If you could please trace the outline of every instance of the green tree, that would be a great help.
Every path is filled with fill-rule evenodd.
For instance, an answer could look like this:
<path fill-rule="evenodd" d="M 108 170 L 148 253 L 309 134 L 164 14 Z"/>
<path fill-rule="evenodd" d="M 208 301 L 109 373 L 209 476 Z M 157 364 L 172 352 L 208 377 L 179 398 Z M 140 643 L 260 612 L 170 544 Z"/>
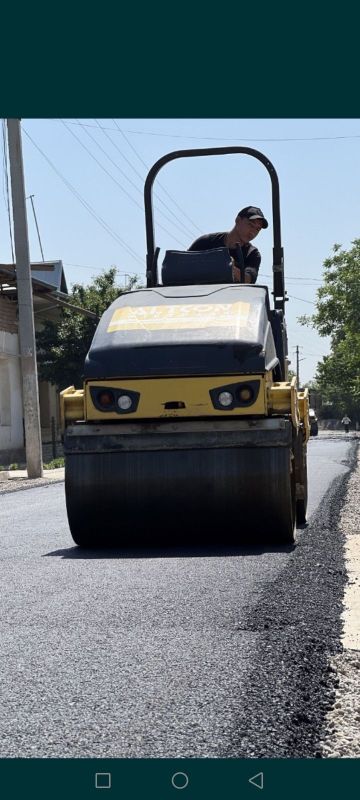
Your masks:
<path fill-rule="evenodd" d="M 70 385 L 81 388 L 84 362 L 99 320 L 102 314 L 117 297 L 137 284 L 137 278 L 131 278 L 129 283 L 125 290 L 115 285 L 116 271 L 114 267 L 103 271 L 90 285 L 75 284 L 67 300 L 71 304 L 88 310 L 94 313 L 97 317 L 90 317 L 71 309 L 62 308 L 60 322 L 46 321 L 41 331 L 36 333 L 38 366 L 39 376 L 41 380 L 47 381 L 58 386 L 60 390 Z"/>
<path fill-rule="evenodd" d="M 355 239 L 350 250 L 342 250 L 339 244 L 334 244 L 332 256 L 324 261 L 323 284 L 317 291 L 316 312 L 312 315 L 299 318 L 300 323 L 312 325 L 322 336 L 330 336 L 331 352 L 317 364 L 316 381 L 324 402 L 332 406 L 337 414 L 347 413 L 354 419 L 360 419 L 360 247 L 360 239 Z"/>

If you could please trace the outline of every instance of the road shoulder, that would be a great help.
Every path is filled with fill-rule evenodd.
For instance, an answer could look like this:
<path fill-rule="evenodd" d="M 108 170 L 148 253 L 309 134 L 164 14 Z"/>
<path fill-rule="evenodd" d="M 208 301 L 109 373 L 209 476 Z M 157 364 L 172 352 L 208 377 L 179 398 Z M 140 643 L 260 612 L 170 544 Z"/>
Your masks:
<path fill-rule="evenodd" d="M 6 493 L 44 486 L 64 481 L 64 467 L 53 469 L 44 471 L 43 477 L 33 479 L 29 479 L 26 470 L 9 470 L 0 481 L 0 493 Z"/>
<path fill-rule="evenodd" d="M 328 713 L 325 722 L 325 731 L 321 748 L 323 757 L 338 758 L 354 758 L 360 756 L 360 598 L 360 523 L 359 515 L 360 501 L 360 449 L 357 456 L 357 465 L 350 477 L 345 501 L 340 518 L 340 533 L 344 536 L 345 562 L 347 581 L 344 594 L 342 619 L 343 623 L 342 644 L 343 650 L 332 659 L 331 667 L 336 675 L 337 686 L 333 708 Z"/>

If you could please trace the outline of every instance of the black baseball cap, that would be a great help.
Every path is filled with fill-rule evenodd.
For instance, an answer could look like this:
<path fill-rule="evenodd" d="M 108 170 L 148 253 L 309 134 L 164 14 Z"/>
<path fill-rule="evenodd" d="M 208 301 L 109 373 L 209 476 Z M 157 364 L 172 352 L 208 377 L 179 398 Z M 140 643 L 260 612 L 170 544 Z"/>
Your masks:
<path fill-rule="evenodd" d="M 268 222 L 264 216 L 264 215 L 260 208 L 251 206 L 249 206 L 244 208 L 238 213 L 237 217 L 244 217 L 251 220 L 254 219 L 261 219 L 263 228 L 268 228 Z"/>

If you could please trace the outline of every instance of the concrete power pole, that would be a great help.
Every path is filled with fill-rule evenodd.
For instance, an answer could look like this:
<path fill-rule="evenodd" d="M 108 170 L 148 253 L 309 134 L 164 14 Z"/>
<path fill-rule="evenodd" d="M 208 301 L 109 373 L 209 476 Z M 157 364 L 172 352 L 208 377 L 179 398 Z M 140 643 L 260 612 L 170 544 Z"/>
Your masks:
<path fill-rule="evenodd" d="M 298 389 L 300 386 L 300 378 L 299 365 L 300 361 L 306 360 L 303 358 L 300 359 L 299 354 L 299 349 L 300 351 L 299 345 L 296 345 L 295 349 L 296 351 L 296 369 L 297 381 Z"/>
<path fill-rule="evenodd" d="M 298 387 L 300 386 L 300 382 L 299 365 L 299 347 L 297 344 L 296 349 L 296 367 L 297 381 Z"/>
<path fill-rule="evenodd" d="M 20 125 L 20 119 L 8 119 L 7 121 L 14 230 L 19 321 L 19 333 L 22 379 L 27 471 L 29 478 L 42 477 L 43 471 L 42 452 L 36 354 L 31 273 L 26 208 Z"/>

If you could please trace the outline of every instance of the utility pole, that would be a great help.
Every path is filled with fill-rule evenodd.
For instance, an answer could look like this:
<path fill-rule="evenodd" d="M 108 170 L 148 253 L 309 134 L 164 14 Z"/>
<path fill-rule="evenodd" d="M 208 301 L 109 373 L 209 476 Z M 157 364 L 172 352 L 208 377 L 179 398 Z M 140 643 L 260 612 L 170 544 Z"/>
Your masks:
<path fill-rule="evenodd" d="M 27 221 L 26 212 L 25 189 L 21 140 L 20 119 L 8 119 L 7 121 L 14 231 L 18 304 L 19 320 L 19 332 L 22 380 L 27 471 L 29 478 L 42 477 L 43 473 L 42 451 L 37 372 L 36 352 L 31 274 Z"/>
<path fill-rule="evenodd" d="M 300 349 L 298 345 L 297 344 L 295 348 L 296 352 L 296 369 L 297 381 L 298 389 L 300 386 L 300 379 L 299 366 L 299 362 L 305 360 L 304 358 L 300 359 L 299 356 L 299 349 Z"/>
<path fill-rule="evenodd" d="M 297 344 L 296 349 L 296 367 L 297 381 L 298 387 L 300 386 L 299 371 L 299 347 Z"/>
<path fill-rule="evenodd" d="M 39 229 L 33 200 L 34 196 L 33 194 L 29 196 L 29 198 L 31 202 L 34 218 L 38 237 L 41 253 L 43 262 L 45 262 L 45 260 L 41 241 Z"/>

